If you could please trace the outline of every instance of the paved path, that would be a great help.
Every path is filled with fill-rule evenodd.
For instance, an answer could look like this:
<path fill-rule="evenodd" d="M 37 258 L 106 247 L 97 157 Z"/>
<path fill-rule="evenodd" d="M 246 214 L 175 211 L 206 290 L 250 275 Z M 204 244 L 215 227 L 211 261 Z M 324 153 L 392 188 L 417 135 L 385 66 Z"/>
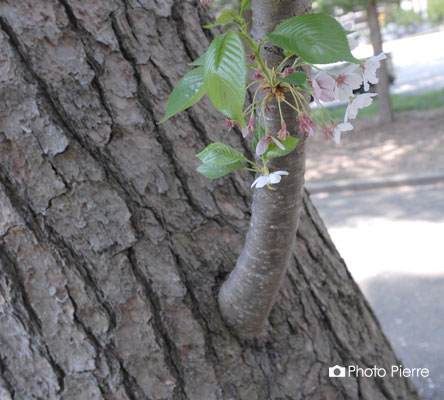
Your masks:
<path fill-rule="evenodd" d="M 424 399 L 444 400 L 444 214 L 444 182 L 435 185 L 380 189 L 372 191 L 343 192 L 312 195 L 312 199 L 325 222 L 332 238 L 352 274 L 368 299 L 403 365 L 409 368 L 429 368 L 430 378 L 418 378 L 414 380 Z"/>
<path fill-rule="evenodd" d="M 444 31 L 425 34 L 421 34 L 400 39 L 385 42 L 383 48 L 385 52 L 392 53 L 392 59 L 395 67 L 396 79 L 391 89 L 393 93 L 416 93 L 442 89 L 444 88 Z M 369 57 L 373 54 L 371 46 L 361 46 L 354 51 L 355 56 L 359 58 Z"/>

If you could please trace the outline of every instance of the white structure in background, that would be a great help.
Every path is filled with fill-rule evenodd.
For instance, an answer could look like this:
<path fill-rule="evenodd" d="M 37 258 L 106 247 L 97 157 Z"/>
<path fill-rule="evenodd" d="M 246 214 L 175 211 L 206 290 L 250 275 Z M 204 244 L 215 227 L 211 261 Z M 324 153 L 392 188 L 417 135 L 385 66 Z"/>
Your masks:
<path fill-rule="evenodd" d="M 420 15 L 425 18 L 427 17 L 427 0 L 402 0 L 400 3 L 400 7 L 404 10 L 408 11 L 409 10 L 413 10 L 415 13 Z"/>

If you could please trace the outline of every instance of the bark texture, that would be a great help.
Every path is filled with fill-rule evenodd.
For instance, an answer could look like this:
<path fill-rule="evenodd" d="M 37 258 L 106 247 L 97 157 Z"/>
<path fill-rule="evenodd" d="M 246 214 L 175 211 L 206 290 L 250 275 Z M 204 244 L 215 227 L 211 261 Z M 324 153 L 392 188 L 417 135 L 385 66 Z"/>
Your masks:
<path fill-rule="evenodd" d="M 232 399 L 417 399 L 407 379 L 328 379 L 328 367 L 338 363 L 386 367 L 398 363 L 375 318 L 332 243 L 308 196 L 304 197 L 301 221 L 288 271 L 262 337 L 253 341 L 240 340 L 231 334 L 218 312 L 217 290 L 238 258 L 248 228 L 252 177 L 243 172 L 211 182 L 195 172 L 198 160 L 193 156 L 207 144 L 222 139 L 238 149 L 244 146 L 240 132 L 224 134 L 221 121 L 206 100 L 160 126 L 154 123 L 162 117 L 171 88 L 188 69 L 186 64 L 204 52 L 213 37 L 200 26 L 210 22 L 206 9 L 200 8 L 197 1 L 147 0 L 12 0 L 0 2 L 0 351 L 0 398 L 8 400 L 179 399 L 193 400 Z"/>
<path fill-rule="evenodd" d="M 291 256 L 302 204 L 305 167 L 305 143 L 308 136 L 297 131 L 297 114 L 292 108 L 283 103 L 282 112 L 289 131 L 299 139 L 297 147 L 290 155 L 273 160 L 268 164 L 271 170 L 283 170 L 289 173 L 274 190 L 258 189 L 254 191 L 250 224 L 244 246 L 234 269 L 222 287 L 219 296 L 219 304 L 223 317 L 230 327 L 241 337 L 251 337 L 261 333 L 277 296 Z M 306 13 L 311 10 L 310 1 L 306 0 L 296 3 L 292 0 L 281 1 L 277 3 L 266 0 L 252 0 L 253 36 L 258 43 L 281 22 L 293 15 Z M 278 67 L 284 57 L 281 51 L 270 43 L 262 50 L 262 56 L 266 65 Z M 267 125 L 271 134 L 276 134 L 281 127 L 281 119 L 276 100 L 270 103 L 270 111 L 267 115 Z M 286 97 L 292 103 L 291 94 Z"/>
<path fill-rule="evenodd" d="M 390 83 L 386 59 L 382 60 L 381 65 L 377 73 L 379 80 L 377 86 L 379 114 L 381 124 L 382 123 L 388 123 L 393 122 L 394 117 L 390 93 Z M 370 31 L 370 36 L 373 49 L 374 55 L 380 54 L 383 50 L 383 45 L 379 22 L 378 19 L 377 2 L 373 0 L 369 2 L 367 9 L 367 19 Z"/>

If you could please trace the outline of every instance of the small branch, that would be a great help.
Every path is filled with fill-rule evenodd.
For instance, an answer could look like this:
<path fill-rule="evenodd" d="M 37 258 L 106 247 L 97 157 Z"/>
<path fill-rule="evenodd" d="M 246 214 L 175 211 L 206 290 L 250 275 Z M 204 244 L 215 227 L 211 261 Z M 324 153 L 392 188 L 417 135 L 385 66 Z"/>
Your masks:
<path fill-rule="evenodd" d="M 297 132 L 296 121 L 296 110 L 282 103 L 282 113 L 288 128 L 299 140 L 296 150 L 286 156 L 272 160 L 268 166 L 272 170 L 284 170 L 289 172 L 276 187 L 277 190 L 259 189 L 255 190 L 252 208 L 252 216 L 244 247 L 235 267 L 226 281 L 222 286 L 219 295 L 219 307 L 226 322 L 239 337 L 251 337 L 261 333 L 278 294 L 282 281 L 287 269 L 295 238 L 302 203 L 305 165 L 305 135 Z M 254 26 L 252 30 L 257 42 L 263 43 L 263 39 L 282 20 L 294 15 L 296 6 L 294 0 L 282 0 L 278 2 L 266 0 L 252 0 Z M 264 46 L 259 59 L 268 65 L 279 65 L 285 57 L 276 48 Z M 273 134 L 279 131 L 281 124 L 281 117 L 277 103 L 273 102 L 269 104 L 272 111 L 267 115 L 267 129 Z M 303 9 L 309 11 L 310 1 L 301 0 L 307 6 Z"/>

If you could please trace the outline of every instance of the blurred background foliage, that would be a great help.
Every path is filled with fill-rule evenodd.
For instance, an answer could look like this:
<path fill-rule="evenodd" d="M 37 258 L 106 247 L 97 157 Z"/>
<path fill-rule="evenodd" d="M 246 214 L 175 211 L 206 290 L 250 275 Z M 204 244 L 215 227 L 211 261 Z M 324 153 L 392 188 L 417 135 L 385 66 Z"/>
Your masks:
<path fill-rule="evenodd" d="M 444 0 L 387 0 L 378 2 L 380 11 L 380 22 L 383 29 L 389 24 L 409 28 L 406 30 L 401 28 L 401 32 L 399 36 L 421 30 L 421 25 L 425 24 L 427 28 L 433 27 L 444 22 Z M 337 17 L 342 17 L 349 13 L 358 14 L 353 16 L 359 20 L 361 17 L 359 11 L 365 10 L 371 0 L 313 0 L 313 12 L 324 13 Z M 215 0 L 212 4 L 213 11 L 217 14 L 224 8 L 227 8 L 238 11 L 240 7 L 241 0 Z"/>

